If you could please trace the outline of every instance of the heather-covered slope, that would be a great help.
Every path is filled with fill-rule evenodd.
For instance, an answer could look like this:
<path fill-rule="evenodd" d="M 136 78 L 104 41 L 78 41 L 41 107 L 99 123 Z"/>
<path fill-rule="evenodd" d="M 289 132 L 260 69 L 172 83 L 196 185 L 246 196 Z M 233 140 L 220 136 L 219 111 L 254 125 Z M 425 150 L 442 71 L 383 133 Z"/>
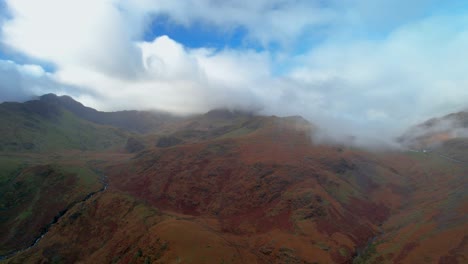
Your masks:
<path fill-rule="evenodd" d="M 287 258 L 312 262 L 316 260 L 341 262 L 351 259 L 357 247 L 363 246 L 368 239 L 378 232 L 378 227 L 400 204 L 399 199 L 393 199 L 392 182 L 401 178 L 390 169 L 380 165 L 363 153 L 332 147 L 311 145 L 309 131 L 295 122 L 272 117 L 263 119 L 263 126 L 251 133 L 234 138 L 225 138 L 141 153 L 131 165 L 114 168 L 110 182 L 112 186 L 148 202 L 158 208 L 179 213 L 213 218 L 220 231 L 228 236 L 249 238 L 250 250 L 261 256 L 257 261 L 280 262 L 287 252 Z M 378 196 L 379 192 L 388 193 L 386 199 Z M 277 237 L 278 242 L 273 242 L 267 237 Z M 368 199 L 375 196 L 375 200 Z"/>
<path fill-rule="evenodd" d="M 153 134 L 132 137 L 126 144 L 127 153 L 108 150 L 104 152 L 60 150 L 54 155 L 17 153 L 14 161 L 0 164 L 6 172 L 2 186 L 18 206 L 8 208 L 1 236 L 6 246 L 10 237 L 22 238 L 18 231 L 23 222 L 9 221 L 29 214 L 26 208 L 41 209 L 48 213 L 63 207 L 67 209 L 50 228 L 38 244 L 5 260 L 10 263 L 276 263 L 465 263 L 467 259 L 467 165 L 446 155 L 442 147 L 433 152 L 372 152 L 343 146 L 314 144 L 311 135 L 316 131 L 311 124 L 299 117 L 286 118 L 257 116 L 249 113 L 216 109 L 206 114 L 166 123 Z M 35 218 L 24 224 L 33 232 L 55 214 L 51 213 L 43 218 Z M 96 169 L 104 174 L 109 187 L 83 201 L 82 195 L 103 187 Z M 461 156 L 468 156 L 467 150 L 462 147 L 455 150 Z M 83 184 L 84 175 L 89 175 L 90 185 Z M 15 189 L 19 185 L 28 187 L 21 191 Z M 38 200 L 26 198 L 34 195 Z M 11 153 L 3 153 L 11 159 Z"/>
<path fill-rule="evenodd" d="M 387 220 L 382 227 L 383 232 L 372 244 L 373 252 L 368 253 L 367 263 L 468 263 L 468 178 L 468 164 L 457 162 L 434 153 L 413 153 L 403 156 L 394 154 L 386 156 L 384 162 L 406 174 L 408 179 L 407 186 L 411 186 L 411 192 L 404 202 L 404 206 Z"/>

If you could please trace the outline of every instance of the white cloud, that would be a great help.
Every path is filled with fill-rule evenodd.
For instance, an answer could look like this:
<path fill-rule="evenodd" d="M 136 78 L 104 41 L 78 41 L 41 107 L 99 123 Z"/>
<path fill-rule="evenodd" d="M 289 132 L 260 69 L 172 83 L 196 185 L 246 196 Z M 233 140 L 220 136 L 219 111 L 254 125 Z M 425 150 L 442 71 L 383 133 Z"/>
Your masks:
<path fill-rule="evenodd" d="M 289 0 L 229 0 L 225 1 L 213 0 L 186 0 L 182 1 L 166 0 L 160 0 L 156 1 L 148 0 L 140 0 L 135 3 L 128 1 L 125 5 L 133 10 L 151 12 L 154 14 L 167 14 L 173 23 L 182 24 L 188 26 L 195 21 L 199 21 L 222 28 L 222 31 L 231 30 L 236 27 L 241 26 L 247 28 L 250 40 L 264 44 L 268 44 L 274 42 L 278 42 L 282 44 L 287 44 L 292 41 L 295 41 L 297 36 L 304 32 L 306 29 L 324 25 L 332 22 L 338 15 L 331 9 L 324 5 L 324 1 L 316 0 L 303 0 L 295 1 L 293 5 Z"/>
<path fill-rule="evenodd" d="M 428 118 L 465 108 L 468 97 L 468 76 L 462 73 L 468 68 L 468 53 L 461 47 L 468 45 L 468 27 L 458 25 L 467 25 L 467 17 L 433 17 L 401 27 L 391 33 L 388 37 L 376 40 L 365 40 L 345 42 L 327 42 L 299 58 L 295 64 L 300 66 L 290 74 L 294 79 L 307 83 L 311 89 L 320 90 L 325 99 L 323 107 L 328 113 L 337 113 L 344 119 L 348 119 L 358 124 L 365 124 L 364 128 L 369 129 L 371 133 L 386 136 L 399 133 L 405 127 Z M 376 109 L 378 109 L 378 116 L 386 118 L 376 118 Z"/>
<path fill-rule="evenodd" d="M 57 83 L 50 74 L 46 73 L 39 65 L 20 65 L 12 61 L 0 60 L 0 102 L 9 101 L 22 101 L 30 99 L 34 96 L 42 95 L 46 93 L 53 92 L 61 94 L 66 92 L 70 93 L 70 87 Z"/>
<path fill-rule="evenodd" d="M 143 66 L 139 79 L 125 79 L 112 76 L 79 65 L 62 67 L 54 75 L 57 81 L 74 85 L 82 90 L 82 94 L 93 93 L 104 100 L 93 99 L 88 96 L 82 98 L 84 102 L 98 108 L 107 110 L 124 109 L 160 109 L 173 112 L 182 113 L 203 112 L 218 107 L 241 107 L 252 108 L 262 102 L 255 99 L 252 91 L 254 82 L 260 83 L 270 77 L 268 69 L 269 65 L 268 56 L 262 53 L 229 51 L 216 52 L 206 49 L 186 49 L 180 44 L 165 36 L 161 36 L 153 41 L 134 43 L 140 49 L 141 59 Z"/>
<path fill-rule="evenodd" d="M 139 43 L 139 47 L 141 48 L 143 64 L 148 73 L 151 78 L 161 80 L 166 80 L 189 79 L 197 78 L 199 74 L 198 69 L 197 60 L 185 51 L 182 45 L 174 41 L 167 36 L 162 36 L 157 38 L 152 42 L 145 42 Z"/>
<path fill-rule="evenodd" d="M 71 1 L 55 0 L 34 1 L 26 0 L 6 1 L 13 17 L 14 18 L 5 22 L 2 29 L 4 43 L 13 48 L 33 57 L 54 62 L 60 67 L 79 64 L 82 66 L 109 74 L 125 76 L 134 76 L 140 69 L 140 64 L 138 51 L 131 41 L 141 26 L 128 24 L 124 14 L 118 10 L 113 0 L 102 0 L 98 1 L 90 0 Z"/>
<path fill-rule="evenodd" d="M 408 5 L 402 1 L 378 1 L 389 7 L 385 10 L 370 1 L 297 1 L 294 6 L 283 0 L 236 1 L 192 0 L 185 1 L 163 0 L 154 1 L 96 0 L 68 1 L 56 0 L 32 1 L 28 0 L 7 0 L 14 19 L 5 22 L 2 28 L 2 42 L 21 53 L 56 64 L 56 72 L 48 74 L 36 66 L 24 66 L 22 72 L 28 72 L 37 79 L 46 78 L 52 82 L 50 91 L 54 91 L 57 83 L 72 85 L 79 101 L 104 110 L 129 109 L 159 109 L 181 113 L 202 112 L 217 107 L 238 107 L 259 109 L 268 114 L 299 114 L 320 124 L 339 137 L 357 133 L 371 137 L 389 137 L 397 134 L 406 127 L 426 118 L 447 113 L 466 106 L 468 95 L 466 71 L 468 67 L 468 54 L 465 48 L 468 44 L 468 18 L 462 15 L 422 17 L 433 1 L 416 1 Z M 146 43 L 140 40 L 150 17 L 155 15 L 167 15 L 172 23 L 189 25 L 200 21 L 220 31 L 229 31 L 238 26 L 248 28 L 247 40 L 267 44 L 275 42 L 286 46 L 278 51 L 258 51 L 244 48 L 215 51 L 208 48 L 191 49 L 164 35 Z M 301 47 L 306 51 L 299 55 L 291 55 L 289 44 L 299 43 L 319 29 L 323 41 L 310 47 Z M 385 34 L 377 37 L 372 35 L 376 28 L 384 28 Z M 384 17 L 382 11 L 395 10 Z M 401 19 L 399 17 L 401 8 L 406 8 Z M 31 88 L 20 88 L 27 92 Z"/>

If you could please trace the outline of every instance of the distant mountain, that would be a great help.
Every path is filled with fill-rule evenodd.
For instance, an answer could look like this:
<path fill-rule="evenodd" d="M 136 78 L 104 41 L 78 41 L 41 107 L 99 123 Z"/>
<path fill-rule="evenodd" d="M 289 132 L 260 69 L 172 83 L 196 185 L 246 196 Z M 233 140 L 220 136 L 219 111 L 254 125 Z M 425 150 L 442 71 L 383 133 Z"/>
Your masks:
<path fill-rule="evenodd" d="M 114 127 L 105 126 L 93 123 L 83 119 L 69 111 L 60 104 L 52 103 L 47 100 L 34 100 L 23 103 L 4 103 L 0 104 L 0 151 L 13 151 L 40 152 L 56 150 L 76 149 L 79 150 L 101 150 L 113 148 L 119 148 L 124 145 L 128 137 L 127 133 Z"/>
<path fill-rule="evenodd" d="M 465 155 L 468 150 L 468 112 L 458 112 L 438 118 L 434 118 L 411 128 L 400 137 L 400 142 L 409 147 L 416 150 L 428 150 L 437 151 L 451 157 L 468 162 L 468 157 Z"/>
<path fill-rule="evenodd" d="M 40 97 L 39 100 L 54 105 L 60 106 L 81 118 L 98 124 L 112 126 L 133 132 L 142 133 L 154 132 L 164 124 L 173 121 L 178 120 L 179 118 L 170 114 L 161 112 L 137 111 L 134 110 L 130 111 L 104 112 L 98 111 L 92 108 L 87 107 L 68 96 L 58 96 L 54 94 L 48 94 Z"/>
<path fill-rule="evenodd" d="M 406 145 L 418 148 L 428 148 L 435 147 L 449 140 L 460 138 L 468 138 L 468 112 L 459 112 L 443 116 L 445 117 L 435 118 L 431 119 L 421 124 L 415 126 L 411 128 L 401 136 L 400 141 Z"/>

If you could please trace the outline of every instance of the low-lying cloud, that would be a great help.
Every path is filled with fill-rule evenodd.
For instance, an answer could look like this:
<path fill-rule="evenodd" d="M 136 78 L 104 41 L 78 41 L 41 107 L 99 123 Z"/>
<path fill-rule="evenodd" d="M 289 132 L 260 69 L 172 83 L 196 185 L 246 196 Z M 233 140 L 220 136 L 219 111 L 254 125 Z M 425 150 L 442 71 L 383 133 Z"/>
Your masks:
<path fill-rule="evenodd" d="M 402 1 L 381 1 L 386 10 L 370 1 L 345 2 L 335 1 L 299 1 L 295 6 L 283 1 L 134 1 L 102 0 L 67 1 L 51 0 L 42 1 L 12 0 L 7 2 L 11 17 L 3 23 L 1 39 L 4 45 L 33 58 L 48 61 L 57 66 L 53 73 L 44 72 L 40 66 L 18 65 L 13 62 L 3 61 L 0 73 L 2 80 L 0 100 L 18 100 L 29 95 L 49 92 L 70 93 L 87 105 L 103 110 L 136 109 L 157 109 L 179 113 L 196 113 L 222 107 L 255 110 L 265 114 L 288 115 L 301 115 L 322 127 L 331 138 L 344 139 L 358 135 L 363 139 L 371 138 L 376 141 L 386 141 L 400 133 L 409 126 L 428 118 L 467 108 L 468 62 L 468 12 L 453 14 L 433 11 L 434 1 L 416 1 L 409 5 Z M 165 14 L 171 23 L 188 26 L 201 21 L 220 32 L 241 26 L 246 28 L 245 45 L 235 48 L 213 49 L 208 47 L 191 48 L 164 35 L 155 37 L 153 41 L 143 41 L 142 37 L 152 18 Z M 40 74 L 36 76 L 21 73 L 32 67 Z M 387 16 L 375 16 L 384 11 L 389 11 Z M 313 41 L 315 35 L 319 40 Z"/>

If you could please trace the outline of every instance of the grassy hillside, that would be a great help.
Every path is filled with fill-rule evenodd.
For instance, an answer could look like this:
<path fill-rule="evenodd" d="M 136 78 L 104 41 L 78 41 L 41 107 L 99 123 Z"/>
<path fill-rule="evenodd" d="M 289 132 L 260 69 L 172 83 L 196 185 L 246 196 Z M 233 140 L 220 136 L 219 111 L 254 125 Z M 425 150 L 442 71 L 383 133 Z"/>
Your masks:
<path fill-rule="evenodd" d="M 102 186 L 99 180 L 99 176 L 87 167 L 79 166 L 54 164 L 50 165 L 31 164 L 28 160 L 9 157 L 0 157 L 0 164 L 0 255 L 8 254 L 9 252 L 30 246 L 42 233 L 58 214 L 75 202 L 80 200 L 90 193 L 99 190 Z"/>
<path fill-rule="evenodd" d="M 40 101 L 32 101 L 24 103 L 4 103 L 0 105 L 0 151 L 16 151 L 41 152 L 67 149 L 90 150 L 100 150 L 109 149 L 115 147 L 120 147 L 124 145 L 127 137 L 125 133 L 115 128 L 98 125 L 79 118 L 63 108 Z"/>
<path fill-rule="evenodd" d="M 164 112 L 148 111 L 134 111 L 136 110 L 128 111 L 106 112 L 98 111 L 92 108 L 87 107 L 68 96 L 58 96 L 54 94 L 48 94 L 40 97 L 39 100 L 62 108 L 85 120 L 98 124 L 116 127 L 124 130 L 143 134 L 157 131 L 167 123 L 179 120 L 180 118 Z"/>

